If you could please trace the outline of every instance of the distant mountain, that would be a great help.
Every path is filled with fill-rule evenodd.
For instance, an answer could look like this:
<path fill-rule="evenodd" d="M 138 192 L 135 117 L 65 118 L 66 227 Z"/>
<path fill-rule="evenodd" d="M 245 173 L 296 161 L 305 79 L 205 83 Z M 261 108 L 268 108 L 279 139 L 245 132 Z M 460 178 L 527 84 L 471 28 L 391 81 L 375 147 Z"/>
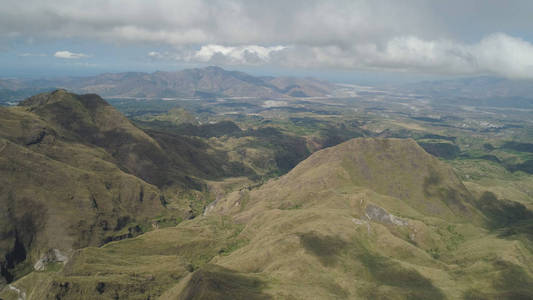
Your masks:
<path fill-rule="evenodd" d="M 410 84 L 406 86 L 414 91 L 425 93 L 456 95 L 460 95 L 478 98 L 505 97 L 513 97 L 528 96 L 533 99 L 533 80 L 513 80 L 504 78 L 490 77 L 473 77 L 467 78 L 449 80 L 427 81 Z"/>
<path fill-rule="evenodd" d="M 199 69 L 190 69 L 174 72 L 165 72 L 143 73 L 138 72 L 118 73 L 109 73 L 88 77 L 72 77 L 54 80 L 40 80 L 26 81 L 8 80 L 0 81 L 0 86 L 5 89 L 18 90 L 22 88 L 41 88 L 54 87 L 67 89 L 79 93 L 95 93 L 105 97 L 169 98 L 176 97 L 195 97 L 199 98 L 220 97 L 264 97 L 268 98 L 305 97 L 323 97 L 329 95 L 335 87 L 333 84 L 309 78 L 301 79 L 282 77 L 256 77 L 242 72 L 228 71 L 218 67 L 208 67 Z"/>
<path fill-rule="evenodd" d="M 472 77 L 450 80 L 428 81 L 410 84 L 399 87 L 399 90 L 424 96 L 428 96 L 438 100 L 447 100 L 443 103 L 471 105 L 492 106 L 520 107 L 529 108 L 533 107 L 533 80 L 515 80 L 503 78 L 489 77 Z"/>

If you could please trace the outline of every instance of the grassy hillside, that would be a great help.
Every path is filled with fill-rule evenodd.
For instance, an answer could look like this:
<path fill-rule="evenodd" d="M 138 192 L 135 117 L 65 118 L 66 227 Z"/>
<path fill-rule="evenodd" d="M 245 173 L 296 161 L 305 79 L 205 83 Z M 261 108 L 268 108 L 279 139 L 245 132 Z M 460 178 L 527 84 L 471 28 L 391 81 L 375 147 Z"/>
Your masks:
<path fill-rule="evenodd" d="M 213 149 L 199 139 L 155 131 L 147 133 L 137 128 L 125 117 L 97 95 L 78 95 L 59 90 L 29 98 L 16 107 L 0 108 L 0 204 L 3 208 L 0 223 L 0 250 L 1 284 L 12 281 L 34 269 L 36 263 L 46 264 L 70 256 L 77 249 L 132 237 L 151 229 L 153 225 L 175 224 L 184 218 L 194 217 L 202 211 L 204 203 L 209 199 L 204 179 L 215 179 L 234 174 L 246 174 L 253 176 L 253 172 L 237 162 L 228 161 L 225 153 Z"/>
<path fill-rule="evenodd" d="M 78 250 L 64 267 L 48 272 L 34 272 L 14 283 L 15 287 L 25 292 L 29 299 L 55 298 L 75 299 L 84 297 L 145 299 L 150 296 L 165 299 L 395 299 L 527 299 L 533 295 L 533 269 L 531 237 L 525 232 L 507 232 L 514 226 L 530 219 L 531 212 L 524 207 L 503 201 L 488 193 L 480 197 L 466 189 L 450 167 L 428 154 L 412 140 L 392 139 L 355 139 L 331 148 L 316 152 L 287 174 L 254 189 L 242 188 L 219 199 L 209 206 L 204 216 L 183 222 L 174 227 L 160 228 L 132 239 L 110 243 L 103 247 Z M 17 296 L 14 290 L 4 290 L 2 297 L 11 298 Z"/>
<path fill-rule="evenodd" d="M 51 125 L 22 108 L 0 109 L 3 124 L 0 128 L 0 202 L 3 209 L 0 224 L 1 239 L 0 262 L 4 279 L 10 281 L 33 268 L 33 264 L 47 255 L 48 249 L 57 249 L 64 253 L 68 253 L 74 249 L 91 245 L 100 245 L 108 239 L 112 239 L 123 230 L 127 232 L 133 224 L 147 223 L 149 218 L 158 215 L 163 208 L 161 201 L 162 195 L 157 188 L 134 176 L 126 173 L 113 163 L 110 155 L 100 148 L 64 140 L 60 135 L 61 129 Z"/>
<path fill-rule="evenodd" d="M 122 169 L 150 183 L 160 187 L 176 184 L 188 187 L 192 179 L 187 176 L 215 178 L 226 174 L 224 168 L 231 172 L 232 166 L 225 167 L 225 158 L 215 159 L 205 154 L 210 148 L 198 140 L 182 137 L 178 135 L 160 135 L 156 132 L 151 133 L 159 140 L 134 126 L 129 120 L 98 96 L 93 94 L 83 95 L 74 95 L 63 90 L 59 90 L 52 93 L 38 95 L 27 99 L 20 104 L 50 124 L 58 128 L 58 134 L 66 140 L 103 148 Z M 193 161 L 205 161 L 210 168 L 198 163 L 190 163 Z"/>
<path fill-rule="evenodd" d="M 290 173 L 278 180 L 276 189 L 279 190 L 276 200 L 291 199 L 294 205 L 299 205 L 298 201 L 311 202 L 308 196 L 309 190 L 323 191 L 328 188 L 341 190 L 348 187 L 355 186 L 368 188 L 378 193 L 400 199 L 424 214 L 453 219 L 477 219 L 477 214 L 472 207 L 472 197 L 454 173 L 452 169 L 434 157 L 427 154 L 414 140 L 390 139 L 354 139 L 337 146 L 318 151 L 291 171 Z"/>

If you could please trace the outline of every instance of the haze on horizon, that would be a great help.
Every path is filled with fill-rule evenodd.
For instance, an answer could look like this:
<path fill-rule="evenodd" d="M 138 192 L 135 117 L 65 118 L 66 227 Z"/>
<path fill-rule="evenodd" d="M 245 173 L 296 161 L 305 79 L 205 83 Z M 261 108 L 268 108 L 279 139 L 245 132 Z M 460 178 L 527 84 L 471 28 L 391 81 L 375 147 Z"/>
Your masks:
<path fill-rule="evenodd" d="M 211 65 L 246 71 L 255 74 L 290 75 L 309 75 L 336 81 L 362 80 L 379 81 L 389 80 L 396 81 L 446 77 L 487 75 L 515 79 L 533 79 L 533 19 L 529 16 L 533 8 L 533 2 L 525 0 L 499 1 L 427 1 L 419 0 L 404 2 L 384 0 L 376 1 L 248 1 L 240 0 L 220 1 L 216 0 L 182 1 L 159 0 L 153 1 L 131 0 L 101 1 L 22 1 L 0 0 L 0 52 L 1 77 L 34 77 L 95 74 L 105 72 L 173 70 Z"/>

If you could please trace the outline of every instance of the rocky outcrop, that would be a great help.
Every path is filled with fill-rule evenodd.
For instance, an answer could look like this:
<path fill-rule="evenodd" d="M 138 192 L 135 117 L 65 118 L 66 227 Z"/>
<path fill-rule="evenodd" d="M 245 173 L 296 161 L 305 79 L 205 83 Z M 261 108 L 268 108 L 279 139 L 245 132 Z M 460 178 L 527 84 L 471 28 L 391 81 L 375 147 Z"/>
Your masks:
<path fill-rule="evenodd" d="M 373 221 L 392 225 L 403 226 L 408 225 L 408 222 L 389 213 L 384 209 L 378 206 L 372 204 L 368 204 L 365 210 L 365 214 L 367 218 Z"/>
<path fill-rule="evenodd" d="M 44 254 L 43 254 L 39 260 L 34 264 L 33 268 L 38 271 L 42 271 L 46 270 L 47 266 L 52 263 L 62 263 L 63 265 L 67 263 L 69 259 L 68 258 L 67 254 L 62 252 L 58 249 L 51 249 Z"/>

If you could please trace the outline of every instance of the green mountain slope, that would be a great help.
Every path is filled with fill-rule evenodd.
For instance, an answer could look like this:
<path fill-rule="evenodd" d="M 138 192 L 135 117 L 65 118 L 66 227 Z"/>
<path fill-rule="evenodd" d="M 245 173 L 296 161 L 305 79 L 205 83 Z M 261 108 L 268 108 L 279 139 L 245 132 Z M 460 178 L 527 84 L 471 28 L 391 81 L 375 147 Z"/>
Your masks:
<path fill-rule="evenodd" d="M 157 188 L 134 176 L 126 173 L 113 163 L 110 155 L 101 148 L 63 140 L 59 135 L 61 128 L 51 126 L 31 113 L 21 108 L 0 109 L 3 124 L 0 128 L 0 204 L 3 209 L 0 224 L 1 239 L 0 262 L 3 278 L 9 281 L 31 268 L 40 258 L 46 258 L 49 249 L 57 249 L 65 254 L 77 248 L 100 244 L 112 238 L 122 230 L 128 231 L 131 222 L 145 222 L 150 217 L 156 216 L 163 208 L 160 200 L 162 196 Z"/>
<path fill-rule="evenodd" d="M 223 159 L 215 159 L 205 154 L 209 147 L 198 140 L 178 136 L 166 135 L 163 141 L 158 140 L 134 126 L 130 121 L 101 98 L 95 94 L 79 95 L 69 93 L 63 90 L 59 90 L 52 93 L 39 94 L 26 100 L 20 104 L 49 124 L 57 128 L 57 133 L 65 140 L 103 148 L 122 169 L 148 182 L 160 187 L 174 184 L 189 185 L 190 181 L 189 175 L 212 178 L 217 176 L 226 175 L 222 169 L 231 169 L 224 166 Z M 202 161 L 211 167 L 205 167 L 197 163 L 191 163 L 191 161 Z M 171 148 L 162 147 L 161 142 Z M 212 166 L 222 164 L 222 168 Z M 156 131 L 154 135 L 159 136 Z"/>
<path fill-rule="evenodd" d="M 382 298 L 391 299 L 498 298 L 502 299 L 527 298 L 533 295 L 531 236 L 507 234 L 491 230 L 495 214 L 515 219 L 523 224 L 524 220 L 530 220 L 531 212 L 498 200 L 475 199 L 465 188 L 450 167 L 428 154 L 412 140 L 390 139 L 355 139 L 334 147 L 316 152 L 286 175 L 270 182 L 256 190 L 236 192 L 218 201 L 207 209 L 207 215 L 229 215 L 238 223 L 246 224 L 241 236 L 250 242 L 226 257 L 219 256 L 211 262 L 249 276 L 261 275 L 267 286 L 266 293 L 275 298 Z M 514 227 L 517 232 L 529 227 Z"/>
<path fill-rule="evenodd" d="M 229 162 L 225 153 L 212 149 L 198 139 L 153 131 L 148 134 L 134 126 L 130 121 L 97 95 L 77 95 L 61 90 L 30 97 L 17 107 L 0 108 L 0 204 L 1 209 L 0 228 L 0 259 L 1 275 L 0 284 L 11 281 L 41 265 L 68 257 L 77 249 L 89 246 L 98 246 L 110 241 L 135 236 L 151 228 L 152 222 L 170 214 L 174 220 L 195 216 L 190 206 L 202 204 L 196 198 L 181 199 L 178 192 L 206 193 L 204 179 L 212 179 L 234 173 L 254 175 L 240 164 Z M 164 205 L 177 201 L 170 210 Z"/>
<path fill-rule="evenodd" d="M 485 195 L 483 199 L 475 199 L 447 165 L 428 154 L 412 140 L 390 139 L 354 139 L 334 147 L 316 152 L 287 174 L 256 189 L 242 189 L 217 200 L 208 207 L 204 216 L 183 222 L 175 227 L 159 229 L 131 239 L 111 243 L 100 248 L 78 249 L 64 268 L 53 272 L 34 272 L 14 283 L 32 299 L 122 298 L 141 299 L 156 297 L 163 299 L 488 299 L 529 299 L 533 294 L 533 262 L 531 239 L 526 235 L 503 234 L 492 230 L 491 216 L 501 210 L 507 212 L 506 218 L 512 218 L 513 211 L 518 211 L 521 222 L 528 219 L 529 213 L 520 208 L 507 209 L 496 198 Z"/>

